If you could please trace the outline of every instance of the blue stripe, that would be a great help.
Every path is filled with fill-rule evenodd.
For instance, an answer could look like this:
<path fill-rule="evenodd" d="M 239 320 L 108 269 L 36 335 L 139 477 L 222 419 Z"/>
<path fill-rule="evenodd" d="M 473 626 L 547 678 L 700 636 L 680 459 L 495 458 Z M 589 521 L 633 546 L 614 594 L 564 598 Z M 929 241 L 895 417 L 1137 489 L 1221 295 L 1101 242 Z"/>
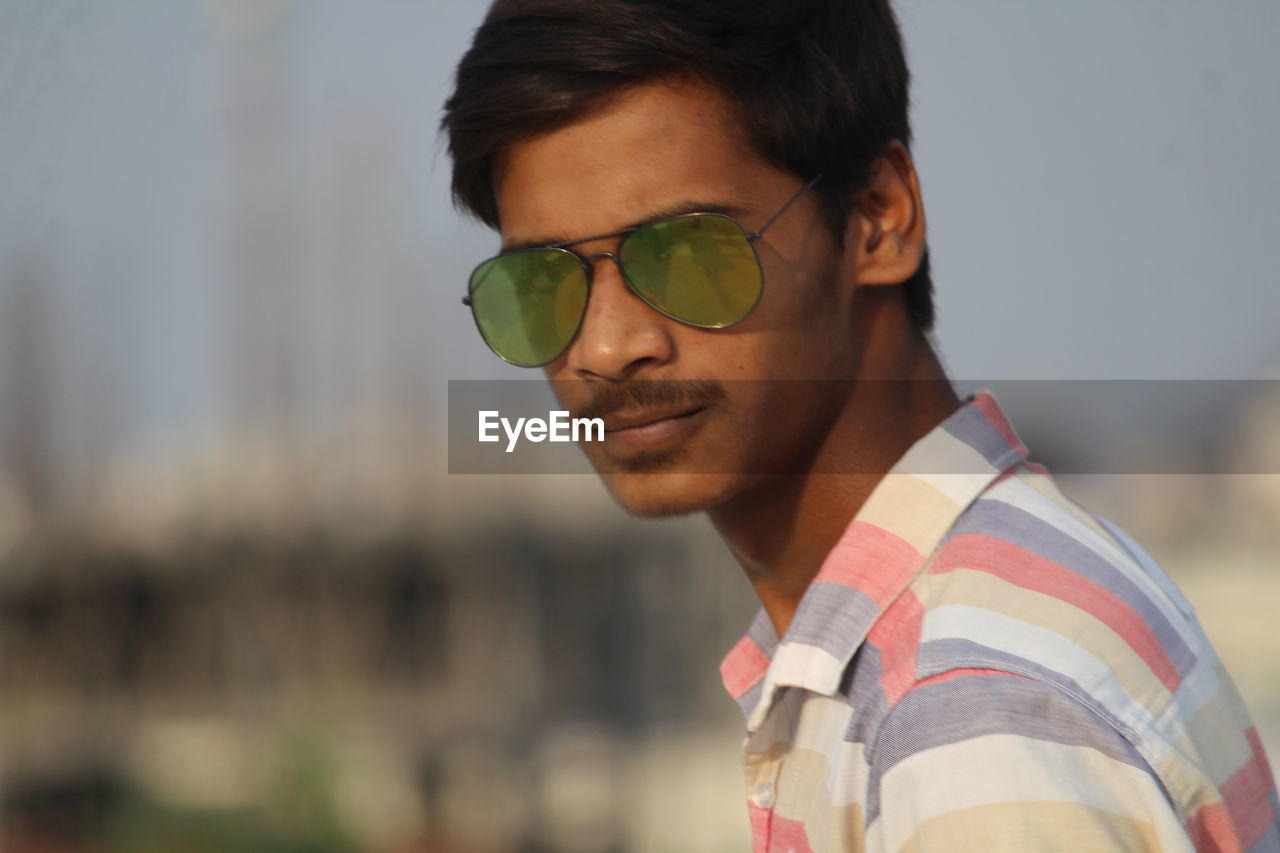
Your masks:
<path fill-rule="evenodd" d="M 849 666 L 840 687 L 840 693 L 854 711 L 850 724 L 843 738 L 845 742 L 869 744 L 891 706 L 880 682 L 883 671 L 880 649 L 873 643 L 867 642 L 860 647 Z"/>
<path fill-rule="evenodd" d="M 775 628 L 765 609 L 761 607 L 757 611 L 747 631 L 747 635 L 767 657 L 771 660 L 778 644 L 778 639 Z"/>
<path fill-rule="evenodd" d="M 1014 460 L 1010 455 L 1011 450 L 1015 458 L 1023 458 L 1021 453 L 1011 445 L 984 413 L 976 405 L 964 405 L 940 424 L 943 430 L 971 447 L 985 458 L 987 462 L 1000 471 Z"/>
<path fill-rule="evenodd" d="M 844 584 L 830 581 L 816 581 L 807 590 L 798 606 L 786 638 L 787 643 L 801 643 L 818 647 L 826 651 L 838 660 L 845 661 L 863 638 L 881 611 L 874 601 L 862 591 Z"/>
<path fill-rule="evenodd" d="M 1246 853 L 1277 853 L 1280 849 L 1280 829 L 1276 825 L 1272 825 L 1265 834 L 1247 849 Z M 1274 800 L 1275 792 L 1271 792 L 1269 796 Z"/>
<path fill-rule="evenodd" d="M 1134 747 L 1117 730 L 1052 685 L 1036 680 L 1011 676 L 978 676 L 974 675 L 914 688 L 895 705 L 882 724 L 868 754 L 869 774 L 867 821 L 872 821 L 880 814 L 879 787 L 882 776 L 901 761 L 928 750 L 992 734 L 1009 734 L 1041 741 L 1092 748 L 1112 759 L 1129 764 L 1159 779 Z M 992 767 L 964 769 L 958 772 L 979 774 L 1002 771 Z"/>
<path fill-rule="evenodd" d="M 745 718 L 749 718 L 758 703 L 760 699 L 765 678 L 761 676 L 747 692 L 738 697 L 737 702 Z"/>
<path fill-rule="evenodd" d="M 1100 703 L 1076 681 L 1062 672 L 1050 669 L 1032 660 L 979 644 L 967 639 L 950 637 L 922 642 L 918 650 L 918 676 L 920 680 L 957 668 L 988 668 L 1026 675 L 1055 686 L 1084 705 L 1133 741 L 1137 740 L 1135 733 Z"/>

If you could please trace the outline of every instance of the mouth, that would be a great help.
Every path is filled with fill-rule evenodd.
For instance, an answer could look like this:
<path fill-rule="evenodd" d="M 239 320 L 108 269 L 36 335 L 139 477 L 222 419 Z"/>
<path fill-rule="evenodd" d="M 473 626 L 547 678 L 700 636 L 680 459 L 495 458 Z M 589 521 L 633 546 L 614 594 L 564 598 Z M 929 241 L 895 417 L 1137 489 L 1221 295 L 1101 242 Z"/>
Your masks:
<path fill-rule="evenodd" d="M 632 447 L 653 447 L 673 442 L 687 434 L 699 423 L 708 406 L 697 406 L 692 408 L 623 412 L 605 419 L 605 429 L 606 441 L 611 444 Z"/>

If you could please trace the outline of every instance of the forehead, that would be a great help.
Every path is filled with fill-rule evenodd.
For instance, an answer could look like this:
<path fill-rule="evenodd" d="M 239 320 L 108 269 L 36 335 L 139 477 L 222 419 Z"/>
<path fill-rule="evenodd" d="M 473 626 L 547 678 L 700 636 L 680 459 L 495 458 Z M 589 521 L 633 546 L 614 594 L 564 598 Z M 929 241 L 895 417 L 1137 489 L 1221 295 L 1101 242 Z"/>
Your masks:
<path fill-rule="evenodd" d="M 648 211 L 675 207 L 695 198 L 737 204 L 747 211 L 785 176 L 750 151 L 732 105 L 717 87 L 706 83 L 658 81 L 628 89 L 577 122 L 508 146 L 496 157 L 494 175 L 503 242 L 550 242 L 601 233 L 633 224 Z"/>

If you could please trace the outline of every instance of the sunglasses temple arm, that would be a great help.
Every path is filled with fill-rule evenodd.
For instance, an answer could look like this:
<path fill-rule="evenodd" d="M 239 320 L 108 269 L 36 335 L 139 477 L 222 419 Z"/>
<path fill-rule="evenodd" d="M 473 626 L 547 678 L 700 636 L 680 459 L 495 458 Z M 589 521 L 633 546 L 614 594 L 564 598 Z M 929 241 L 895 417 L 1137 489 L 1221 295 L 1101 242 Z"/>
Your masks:
<path fill-rule="evenodd" d="M 776 213 L 757 231 L 749 236 L 752 241 L 759 239 L 770 226 L 776 221 L 792 206 L 810 189 L 821 179 L 822 175 L 818 175 L 811 180 Z"/>

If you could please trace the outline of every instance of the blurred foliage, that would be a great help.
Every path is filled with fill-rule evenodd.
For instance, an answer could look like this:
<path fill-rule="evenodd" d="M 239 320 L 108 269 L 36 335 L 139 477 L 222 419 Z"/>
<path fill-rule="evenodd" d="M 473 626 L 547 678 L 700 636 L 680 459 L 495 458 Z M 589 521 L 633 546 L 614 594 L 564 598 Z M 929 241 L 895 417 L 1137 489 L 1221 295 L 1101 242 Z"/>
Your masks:
<path fill-rule="evenodd" d="M 187 809 L 166 805 L 142 796 L 132 796 L 120 804 L 106 828 L 103 846 L 107 853 L 172 853 L 179 850 L 185 853 L 347 853 L 356 849 L 335 826 L 307 827 L 299 824 L 281 825 L 259 810 L 231 810 Z"/>
<path fill-rule="evenodd" d="M 319 737 L 293 734 L 280 745 L 276 769 L 259 801 L 252 807 L 222 808 L 189 806 L 158 798 L 104 770 L 81 771 L 76 777 L 43 784 L 30 784 L 5 793 L 6 809 L 21 815 L 7 830 L 4 849 L 16 853 L 51 850 L 114 853 L 350 853 L 358 849 L 343 825 L 337 804 L 338 767 L 329 748 Z"/>

